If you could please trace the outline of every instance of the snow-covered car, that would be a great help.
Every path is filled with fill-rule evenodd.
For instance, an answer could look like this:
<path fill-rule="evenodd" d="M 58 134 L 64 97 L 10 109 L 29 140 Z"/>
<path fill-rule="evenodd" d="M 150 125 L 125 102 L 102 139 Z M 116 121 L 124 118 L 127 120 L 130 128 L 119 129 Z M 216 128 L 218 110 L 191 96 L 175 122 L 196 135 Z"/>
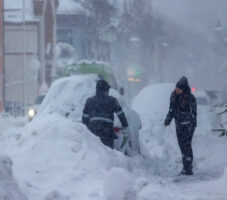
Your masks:
<path fill-rule="evenodd" d="M 45 97 L 45 94 L 41 94 L 43 95 L 39 95 L 36 99 L 34 103 L 34 105 L 30 106 L 27 113 L 28 116 L 28 120 L 31 121 L 37 114 L 39 108 L 41 104 Z"/>
<path fill-rule="evenodd" d="M 94 74 L 92 75 L 76 75 L 68 77 L 62 78 L 54 82 L 48 92 L 40 108 L 38 115 L 40 117 L 49 113 L 55 112 L 76 122 L 81 122 L 82 114 L 86 100 L 89 97 L 95 95 L 96 81 L 100 78 Z M 126 142 L 131 142 L 132 146 L 132 151 L 128 152 L 128 154 L 133 155 L 140 152 L 139 151 L 138 131 L 141 127 L 141 121 L 139 115 L 129 107 L 127 105 L 117 90 L 110 88 L 110 95 L 117 98 L 122 108 L 125 112 L 127 119 L 129 123 L 128 136 L 128 141 Z M 115 122 L 114 126 L 119 128 L 120 123 L 115 115 Z M 123 139 L 119 134 L 118 143 Z M 124 152 L 126 148 L 116 148 Z"/>

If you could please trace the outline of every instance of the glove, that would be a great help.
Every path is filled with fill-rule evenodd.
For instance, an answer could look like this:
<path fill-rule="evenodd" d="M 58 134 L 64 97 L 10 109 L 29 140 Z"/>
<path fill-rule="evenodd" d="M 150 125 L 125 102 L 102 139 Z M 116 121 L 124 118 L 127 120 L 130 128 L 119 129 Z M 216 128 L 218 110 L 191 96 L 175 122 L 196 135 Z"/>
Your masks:
<path fill-rule="evenodd" d="M 169 126 L 169 122 L 168 124 L 165 120 L 164 125 L 165 127 Z"/>
<path fill-rule="evenodd" d="M 122 134 L 125 136 L 127 136 L 129 132 L 129 131 L 128 127 L 124 127 L 123 129 L 122 127 Z"/>

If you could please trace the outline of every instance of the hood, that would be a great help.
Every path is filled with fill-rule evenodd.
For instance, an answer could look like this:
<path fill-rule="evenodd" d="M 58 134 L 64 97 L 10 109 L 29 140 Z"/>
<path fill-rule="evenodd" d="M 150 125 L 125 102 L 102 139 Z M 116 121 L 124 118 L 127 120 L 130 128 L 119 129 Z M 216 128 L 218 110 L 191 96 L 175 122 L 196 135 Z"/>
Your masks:
<path fill-rule="evenodd" d="M 188 80 L 184 75 L 178 82 L 177 81 L 176 87 L 184 91 L 184 93 L 191 93 L 191 89 L 189 85 Z"/>

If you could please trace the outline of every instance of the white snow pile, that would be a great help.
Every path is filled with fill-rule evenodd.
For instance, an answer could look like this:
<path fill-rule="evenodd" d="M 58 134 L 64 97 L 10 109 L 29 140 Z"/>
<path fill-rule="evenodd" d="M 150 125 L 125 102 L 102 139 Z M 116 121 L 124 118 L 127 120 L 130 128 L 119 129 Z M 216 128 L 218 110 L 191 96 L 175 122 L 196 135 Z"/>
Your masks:
<path fill-rule="evenodd" d="M 28 119 L 25 117 L 19 117 L 15 118 L 11 116 L 10 116 L 7 114 L 1 114 L 0 117 L 0 134 L 1 134 L 8 129 L 12 127 L 22 127 L 26 124 Z"/>
<path fill-rule="evenodd" d="M 119 152 L 113 151 L 101 144 L 100 140 L 89 132 L 85 126 L 80 123 L 74 122 L 56 113 L 52 113 L 42 117 L 38 118 L 22 129 L 11 129 L 3 134 L 0 138 L 0 148 L 1 152 L 6 153 L 14 160 L 15 166 L 15 174 L 23 190 L 29 199 L 62 199 L 66 198 L 79 199 L 102 199 L 104 182 L 104 177 L 112 176 L 110 171 L 114 166 L 125 170 L 125 176 L 135 178 L 127 167 L 137 165 L 131 161 Z M 128 185 L 121 189 L 121 200 L 125 200 L 124 193 L 129 193 L 134 191 L 128 191 Z M 107 187 L 104 195 L 111 196 Z M 115 188 L 118 191 L 117 183 Z M 120 172 L 119 179 L 121 174 Z"/>
<path fill-rule="evenodd" d="M 167 83 L 165 84 L 157 84 L 151 85 L 143 89 L 138 96 L 134 99 L 133 103 L 133 107 L 140 113 L 142 114 L 141 117 L 150 117 L 161 112 L 166 113 L 169 107 L 168 102 L 170 98 L 170 95 L 173 90 L 175 85 L 173 84 Z M 141 106 L 141 102 L 145 103 L 143 104 L 145 105 Z M 148 108 L 147 106 L 149 106 L 149 110 Z"/>
<path fill-rule="evenodd" d="M 195 158 L 194 166 L 195 175 L 191 178 L 186 179 L 179 183 L 174 182 L 176 175 L 181 169 L 181 157 L 175 135 L 174 125 L 165 129 L 162 124 L 168 110 L 169 97 L 174 85 L 169 84 L 149 86 L 142 91 L 135 100 L 133 104 L 134 109 L 138 111 L 142 118 L 143 128 L 140 134 L 140 139 L 148 151 L 146 155 L 129 158 L 117 151 L 110 149 L 102 144 L 98 138 L 89 132 L 85 126 L 80 122 L 82 108 L 78 108 L 66 117 L 64 113 L 70 111 L 71 107 L 66 105 L 77 105 L 81 107 L 87 97 L 94 93 L 95 75 L 64 78 L 54 83 L 42 105 L 39 115 L 30 123 L 23 128 L 12 128 L 0 135 L 0 151 L 12 158 L 14 165 L 14 177 L 1 179 L 2 187 L 8 187 L 8 183 L 16 183 L 15 178 L 21 189 L 21 197 L 25 194 L 29 200 L 136 200 L 212 200 L 216 199 L 224 200 L 227 195 L 227 178 L 226 174 L 227 166 L 227 138 L 220 138 L 207 132 L 206 127 L 201 127 L 196 130 L 193 143 Z M 19 191 L 15 184 L 11 184 L 14 192 Z M 11 165 L 10 159 L 6 158 L 7 167 Z M 3 166 L 0 158 L 0 173 Z M 73 114 L 78 116 L 74 119 Z"/>
<path fill-rule="evenodd" d="M 107 200 L 111 200 L 122 199 L 126 200 L 126 199 L 130 200 L 134 200 L 138 199 L 135 197 L 137 197 L 135 189 L 133 186 L 134 181 L 131 176 L 129 176 L 128 172 L 120 168 L 112 168 L 109 173 L 105 181 L 104 188 L 104 199 Z"/>
<path fill-rule="evenodd" d="M 76 199 L 85 200 L 90 199 L 105 200 L 107 199 L 112 200 L 117 199 L 119 200 L 136 199 L 138 187 L 136 183 L 138 177 L 155 173 L 151 166 L 150 161 L 138 156 L 133 159 L 125 156 L 120 152 L 110 149 L 102 144 L 98 138 L 89 132 L 87 128 L 81 123 L 81 114 L 84 102 L 89 94 L 94 92 L 94 88 L 96 76 L 91 74 L 90 76 L 80 76 L 64 78 L 55 82 L 50 89 L 42 105 L 38 116 L 30 123 L 23 128 L 13 128 L 6 131 L 0 137 L 0 151 L 10 156 L 14 162 L 14 167 L 15 175 L 22 190 L 27 196 L 29 200 L 56 200 Z M 65 116 L 65 112 L 68 112 L 71 105 L 78 106 L 74 112 L 75 118 Z M 114 182 L 111 186 L 111 180 L 114 176 Z"/>
<path fill-rule="evenodd" d="M 174 129 L 173 125 L 167 129 L 164 128 L 164 122 L 169 106 L 170 95 L 174 88 L 174 84 L 167 84 L 157 84 L 151 85 L 143 89 L 134 100 L 132 104 L 132 108 L 137 111 L 140 115 L 143 124 L 143 128 L 140 134 L 140 139 L 143 144 L 149 151 L 150 155 L 158 158 L 157 160 L 159 168 L 159 172 L 164 176 L 168 176 L 173 175 L 174 171 L 176 171 L 176 162 L 180 164 L 180 156 L 177 145 L 173 145 L 177 142 L 174 133 Z M 165 162 L 165 165 L 161 164 Z M 177 169 L 178 171 L 181 169 Z"/>
<path fill-rule="evenodd" d="M 0 199 L 3 200 L 27 200 L 26 196 L 23 194 L 18 186 L 17 182 L 14 177 L 13 174 L 13 163 L 10 157 L 2 155 L 0 155 Z"/>

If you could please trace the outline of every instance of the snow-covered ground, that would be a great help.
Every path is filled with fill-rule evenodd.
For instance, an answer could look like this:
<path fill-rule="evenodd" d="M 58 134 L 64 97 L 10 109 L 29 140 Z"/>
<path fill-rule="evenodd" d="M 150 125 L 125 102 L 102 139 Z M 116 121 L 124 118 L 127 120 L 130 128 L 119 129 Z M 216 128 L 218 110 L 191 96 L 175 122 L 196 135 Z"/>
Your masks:
<path fill-rule="evenodd" d="M 28 119 L 25 117 L 21 117 L 15 118 L 11 116 L 10 116 L 7 114 L 4 114 L 0 115 L 0 135 L 5 131 L 11 128 L 12 127 L 17 128 L 22 127 L 27 123 Z"/>
<path fill-rule="evenodd" d="M 169 97 L 174 84 L 165 84 L 163 85 L 149 86 L 143 90 L 133 102 L 133 108 L 141 115 L 143 126 L 139 136 L 144 147 L 142 156 L 137 156 L 130 158 L 117 151 L 104 147 L 98 138 L 91 134 L 84 125 L 71 117 L 67 118 L 57 108 L 62 105 L 60 100 L 66 96 L 57 97 L 57 92 L 50 93 L 48 97 L 59 98 L 59 104 L 52 105 L 50 101 L 44 100 L 42 107 L 43 111 L 31 122 L 24 127 L 18 128 L 17 123 L 12 122 L 12 128 L 5 131 L 0 136 L 0 152 L 9 156 L 13 162 L 13 180 L 18 183 L 18 187 L 21 195 L 17 200 L 23 199 L 25 194 L 28 200 L 72 200 L 76 199 L 83 200 L 226 200 L 227 194 L 227 168 L 227 137 L 220 138 L 210 133 L 210 119 L 206 111 L 199 111 L 199 120 L 193 141 L 195 159 L 194 176 L 183 180 L 179 180 L 175 177 L 181 169 L 181 157 L 177 143 L 173 124 L 167 128 L 163 128 L 163 122 L 168 109 Z M 83 89 L 82 94 L 92 85 L 88 84 L 82 85 Z M 68 85 L 64 93 L 66 95 L 68 90 L 74 89 Z M 9 183 L 2 181 L 0 185 L 0 191 L 4 185 Z M 3 161 L 0 165 L 0 170 L 2 165 Z"/>

